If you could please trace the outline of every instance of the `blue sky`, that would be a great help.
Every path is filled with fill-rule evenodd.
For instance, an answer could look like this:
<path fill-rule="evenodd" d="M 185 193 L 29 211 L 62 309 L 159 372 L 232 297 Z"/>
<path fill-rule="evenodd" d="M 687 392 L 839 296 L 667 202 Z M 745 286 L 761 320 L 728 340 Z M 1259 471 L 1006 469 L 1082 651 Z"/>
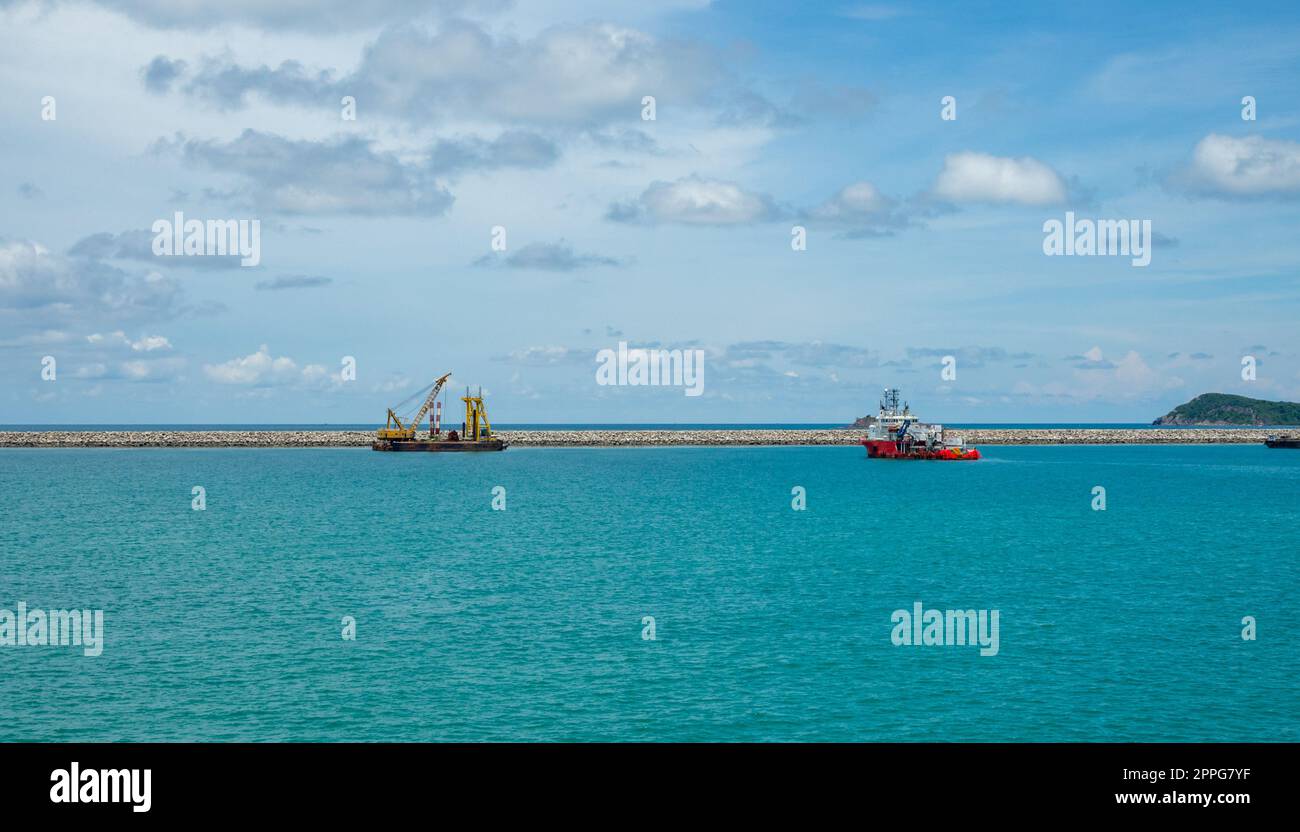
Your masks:
<path fill-rule="evenodd" d="M 440 373 L 485 389 L 496 422 L 840 422 L 873 410 L 881 386 L 899 386 L 924 417 L 949 421 L 1147 421 L 1203 391 L 1300 401 L 1296 235 L 1300 198 L 1300 11 L 1283 2 L 1233 10 L 1219 4 L 818 4 L 702 2 L 460 2 L 172 3 L 156 0 L 0 2 L 0 423 L 171 422 L 367 422 Z M 252 269 L 199 257 L 153 257 L 150 227 L 178 210 L 190 218 L 260 220 L 262 261 Z M 596 385 L 596 353 L 619 343 L 704 350 L 705 391 Z M 1150 220 L 1155 240 L 1147 268 L 1120 257 L 1046 257 L 1042 224 L 1069 211 L 1085 218 Z M 807 228 L 807 250 L 790 248 L 794 225 Z M 492 227 L 506 228 L 506 251 L 491 250 Z M 1257 358 L 1257 378 L 1241 379 L 1242 356 Z M 343 357 L 356 357 L 357 379 L 340 379 Z M 940 118 L 943 96 L 956 98 L 956 120 Z M 956 379 L 940 377 L 942 356 L 956 358 Z M 1242 97 L 1255 97 L 1257 119 L 1242 120 Z M 356 99 L 356 120 L 341 118 L 342 96 Z M 57 379 L 42 380 L 44 357 L 57 359 Z M 645 95 L 656 97 L 656 119 L 642 120 Z M 46 96 L 55 99 L 56 118 L 41 118 Z"/>

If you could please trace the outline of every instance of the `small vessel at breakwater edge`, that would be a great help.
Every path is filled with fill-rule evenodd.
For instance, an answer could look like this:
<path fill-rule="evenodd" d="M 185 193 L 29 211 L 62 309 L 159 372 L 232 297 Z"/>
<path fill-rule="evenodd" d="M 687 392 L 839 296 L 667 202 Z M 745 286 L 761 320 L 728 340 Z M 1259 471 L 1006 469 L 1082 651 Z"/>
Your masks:
<path fill-rule="evenodd" d="M 880 403 L 878 414 L 862 441 L 869 458 L 939 460 L 977 460 L 981 457 L 978 449 L 968 448 L 961 437 L 948 438 L 942 425 L 921 423 L 911 412 L 908 404 L 899 405 L 899 390 L 887 387 Z"/>
<path fill-rule="evenodd" d="M 1266 438 L 1264 443 L 1266 447 L 1271 448 L 1300 449 L 1300 436 L 1295 435 L 1287 436 L 1278 436 L 1274 435 Z"/>

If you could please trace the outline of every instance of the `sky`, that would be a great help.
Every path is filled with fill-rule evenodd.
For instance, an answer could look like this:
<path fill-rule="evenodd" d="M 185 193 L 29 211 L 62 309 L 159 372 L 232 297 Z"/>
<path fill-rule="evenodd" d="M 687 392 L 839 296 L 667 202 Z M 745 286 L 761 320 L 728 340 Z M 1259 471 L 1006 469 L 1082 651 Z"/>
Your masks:
<path fill-rule="evenodd" d="M 1145 422 L 1206 391 L 1299 401 L 1300 9 L 1295 4 L 1125 3 L 855 3 L 394 0 L 0 0 L 0 424 L 175 423 L 380 423 L 388 407 L 449 370 L 457 387 L 483 388 L 493 422 L 845 422 L 874 411 L 882 387 L 898 387 L 923 419 L 954 422 Z M 258 263 L 213 255 L 159 256 L 154 226 L 178 213 L 202 221 L 258 221 Z M 599 353 L 628 348 L 699 350 L 703 390 L 598 383 Z M 1046 223 L 1077 219 L 1147 226 L 1150 258 L 1046 254 Z"/>

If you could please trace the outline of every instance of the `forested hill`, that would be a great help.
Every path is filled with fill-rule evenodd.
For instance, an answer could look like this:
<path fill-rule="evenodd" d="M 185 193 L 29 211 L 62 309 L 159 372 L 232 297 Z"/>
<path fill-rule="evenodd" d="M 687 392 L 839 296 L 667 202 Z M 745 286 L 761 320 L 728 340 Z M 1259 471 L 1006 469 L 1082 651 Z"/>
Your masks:
<path fill-rule="evenodd" d="M 1300 425 L 1300 403 L 1267 401 L 1231 394 L 1209 393 L 1200 395 L 1153 421 L 1154 425 Z"/>

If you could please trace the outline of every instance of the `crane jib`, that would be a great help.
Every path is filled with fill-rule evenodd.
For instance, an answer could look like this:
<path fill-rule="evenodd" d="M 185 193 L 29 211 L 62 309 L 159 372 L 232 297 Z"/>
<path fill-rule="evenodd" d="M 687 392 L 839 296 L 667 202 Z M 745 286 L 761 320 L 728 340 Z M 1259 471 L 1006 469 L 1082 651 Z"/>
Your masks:
<path fill-rule="evenodd" d="M 432 406 L 446 381 L 451 377 L 452 373 L 448 372 L 388 410 L 388 426 L 381 432 L 380 436 L 389 438 L 400 437 L 405 433 L 407 438 L 413 438 L 420 422 Z M 398 411 L 429 390 L 427 396 L 416 415 L 404 423 Z M 397 432 L 392 432 L 394 426 Z"/>
<path fill-rule="evenodd" d="M 452 375 L 449 373 L 441 377 L 435 382 L 432 390 L 414 419 L 410 424 L 413 429 L 418 427 L 420 422 L 436 400 L 439 393 L 445 381 Z"/>

